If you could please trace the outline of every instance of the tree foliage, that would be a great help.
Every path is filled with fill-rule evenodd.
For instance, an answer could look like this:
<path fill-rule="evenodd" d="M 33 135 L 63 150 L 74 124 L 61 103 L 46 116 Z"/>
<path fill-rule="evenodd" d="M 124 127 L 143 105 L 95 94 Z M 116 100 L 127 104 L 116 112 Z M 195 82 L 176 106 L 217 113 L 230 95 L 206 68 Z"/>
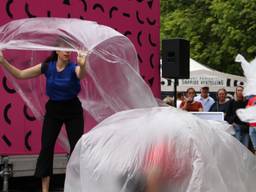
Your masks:
<path fill-rule="evenodd" d="M 190 41 L 190 53 L 192 58 L 208 66 L 217 70 L 229 73 L 242 75 L 242 71 L 240 65 L 234 62 L 235 56 L 239 53 L 245 56 L 248 61 L 256 57 L 256 0 L 173 0 L 161 0 L 161 39 L 182 38 L 186 39 Z"/>

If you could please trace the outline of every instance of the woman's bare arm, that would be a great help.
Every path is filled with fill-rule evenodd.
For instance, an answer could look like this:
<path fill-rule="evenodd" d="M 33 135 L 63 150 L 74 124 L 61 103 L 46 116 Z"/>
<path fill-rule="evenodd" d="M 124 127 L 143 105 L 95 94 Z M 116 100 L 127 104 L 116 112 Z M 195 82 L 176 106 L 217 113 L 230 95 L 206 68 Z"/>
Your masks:
<path fill-rule="evenodd" d="M 38 64 L 32 67 L 22 70 L 19 69 L 9 63 L 3 56 L 2 52 L 0 50 L 0 64 L 12 75 L 16 78 L 19 79 L 29 79 L 40 75 L 41 73 L 41 64 Z"/>

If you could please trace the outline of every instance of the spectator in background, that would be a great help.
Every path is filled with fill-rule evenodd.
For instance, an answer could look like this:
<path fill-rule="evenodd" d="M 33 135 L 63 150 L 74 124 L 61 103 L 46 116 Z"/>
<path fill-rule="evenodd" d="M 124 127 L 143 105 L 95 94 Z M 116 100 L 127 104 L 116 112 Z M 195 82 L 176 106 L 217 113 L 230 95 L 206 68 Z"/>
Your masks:
<path fill-rule="evenodd" d="M 209 111 L 212 112 L 223 112 L 224 114 L 224 118 L 226 121 L 226 117 L 230 102 L 229 99 L 226 98 L 227 94 L 227 91 L 223 88 L 222 88 L 217 91 L 217 95 L 215 103 L 212 105 Z"/>
<path fill-rule="evenodd" d="M 249 136 L 249 127 L 247 123 L 241 121 L 238 117 L 236 113 L 236 110 L 241 108 L 245 108 L 247 104 L 247 100 L 246 99 L 243 95 L 243 90 L 245 89 L 241 86 L 237 86 L 235 92 L 234 99 L 230 100 L 230 102 L 227 113 L 226 118 L 229 123 L 232 124 L 235 132 L 235 137 L 248 148 L 250 139 Z"/>
<path fill-rule="evenodd" d="M 203 86 L 205 87 L 201 87 L 200 93 L 201 91 L 200 95 L 196 96 L 194 99 L 194 100 L 199 102 L 201 103 L 203 107 L 203 111 L 206 112 L 207 112 L 211 109 L 210 108 L 213 104 L 215 102 L 213 98 L 209 96 L 209 87 L 207 86 Z"/>
<path fill-rule="evenodd" d="M 182 109 L 188 111 L 195 111 L 193 112 L 199 111 L 203 111 L 203 107 L 201 103 L 194 100 L 195 95 L 196 93 L 194 88 L 188 88 L 186 92 L 186 96 L 185 99 L 181 102 L 180 107 Z"/>

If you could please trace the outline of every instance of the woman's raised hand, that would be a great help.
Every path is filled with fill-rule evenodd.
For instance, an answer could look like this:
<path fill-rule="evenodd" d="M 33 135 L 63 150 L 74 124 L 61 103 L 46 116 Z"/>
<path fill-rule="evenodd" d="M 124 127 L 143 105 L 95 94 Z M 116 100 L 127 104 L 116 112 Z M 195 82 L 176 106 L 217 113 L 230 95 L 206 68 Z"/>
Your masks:
<path fill-rule="evenodd" d="M 77 56 L 77 64 L 81 67 L 85 67 L 86 63 L 86 58 L 88 54 L 88 52 L 86 51 L 78 51 Z"/>

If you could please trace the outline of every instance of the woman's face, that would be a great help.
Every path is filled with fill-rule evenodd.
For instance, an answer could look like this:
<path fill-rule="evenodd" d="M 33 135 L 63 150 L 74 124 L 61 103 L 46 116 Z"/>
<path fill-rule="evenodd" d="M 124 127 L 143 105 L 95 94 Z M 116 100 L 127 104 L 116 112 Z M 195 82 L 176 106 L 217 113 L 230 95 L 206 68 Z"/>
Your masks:
<path fill-rule="evenodd" d="M 189 89 L 187 92 L 187 98 L 192 99 L 193 99 L 195 95 L 195 91 L 193 89 Z"/>
<path fill-rule="evenodd" d="M 71 52 L 69 51 L 56 51 L 57 55 L 58 55 L 58 59 L 59 59 L 64 62 L 65 62 L 69 61 L 71 56 Z"/>
<path fill-rule="evenodd" d="M 241 87 L 237 87 L 236 92 L 237 98 L 242 99 L 243 97 L 243 88 Z"/>
<path fill-rule="evenodd" d="M 224 90 L 220 90 L 217 95 L 218 96 L 218 100 L 222 102 L 225 101 L 226 97 L 226 94 Z"/>

